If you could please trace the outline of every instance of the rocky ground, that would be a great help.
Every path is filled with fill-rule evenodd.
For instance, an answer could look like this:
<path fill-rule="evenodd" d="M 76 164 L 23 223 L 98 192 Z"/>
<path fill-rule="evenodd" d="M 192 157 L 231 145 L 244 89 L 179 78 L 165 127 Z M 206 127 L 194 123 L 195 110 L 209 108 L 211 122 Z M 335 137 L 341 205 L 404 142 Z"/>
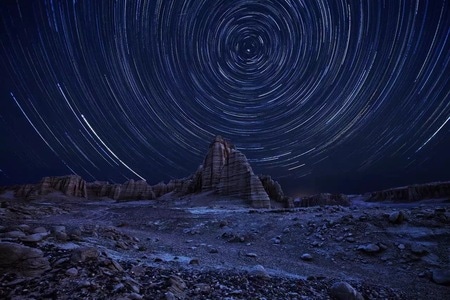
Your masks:
<path fill-rule="evenodd" d="M 450 292 L 450 208 L 448 199 L 403 204 L 385 203 L 366 203 L 357 197 L 352 199 L 352 207 L 333 206 L 289 209 L 259 210 L 251 209 L 238 200 L 223 199 L 210 194 L 201 194 L 180 199 L 167 194 L 161 200 L 120 202 L 108 199 L 92 200 L 70 198 L 56 193 L 31 201 L 17 200 L 7 193 L 0 196 L 0 299 L 425 299 L 448 299 Z"/>

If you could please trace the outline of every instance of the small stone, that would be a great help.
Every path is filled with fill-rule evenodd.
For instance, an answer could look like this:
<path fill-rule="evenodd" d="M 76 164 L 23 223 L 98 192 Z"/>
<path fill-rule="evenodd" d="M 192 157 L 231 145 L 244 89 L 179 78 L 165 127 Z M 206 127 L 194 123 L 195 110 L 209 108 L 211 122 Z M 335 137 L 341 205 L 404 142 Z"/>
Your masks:
<path fill-rule="evenodd" d="M 36 243 L 41 241 L 48 235 L 45 233 L 36 233 L 23 237 L 22 237 L 19 239 L 23 242 Z"/>
<path fill-rule="evenodd" d="M 74 276 L 78 275 L 78 271 L 75 267 L 69 269 L 64 273 L 68 276 Z"/>
<path fill-rule="evenodd" d="M 411 252 L 417 255 L 424 255 L 428 253 L 428 251 L 425 246 L 424 246 L 421 244 L 412 244 L 411 247 Z"/>
<path fill-rule="evenodd" d="M 24 232 L 20 231 L 9 231 L 4 234 L 5 237 L 14 238 L 21 238 L 26 236 L 26 234 Z"/>
<path fill-rule="evenodd" d="M 403 250 L 405 249 L 405 245 L 403 244 L 399 244 L 398 247 L 398 249 Z"/>
<path fill-rule="evenodd" d="M 62 231 L 58 231 L 54 233 L 55 238 L 59 241 L 63 242 L 67 241 L 68 237 L 66 233 Z"/>
<path fill-rule="evenodd" d="M 245 255 L 248 257 L 256 258 L 258 255 L 255 253 L 246 253 Z"/>
<path fill-rule="evenodd" d="M 305 253 L 301 255 L 301 259 L 305 261 L 311 261 L 313 259 L 312 255 L 308 253 Z"/>
<path fill-rule="evenodd" d="M 441 270 L 437 269 L 432 272 L 432 281 L 440 285 L 450 285 L 450 270 Z"/>
<path fill-rule="evenodd" d="M 402 211 L 395 211 L 389 215 L 389 222 L 396 224 L 398 224 L 402 223 L 404 219 L 404 215 Z"/>
<path fill-rule="evenodd" d="M 362 245 L 357 248 L 357 249 L 366 253 L 376 253 L 380 251 L 381 250 L 380 247 L 372 243 L 366 245 Z"/>
<path fill-rule="evenodd" d="M 44 227 L 38 227 L 34 229 L 33 232 L 34 233 L 47 233 L 47 229 Z"/>
<path fill-rule="evenodd" d="M 261 265 L 255 265 L 250 271 L 250 275 L 251 275 L 263 278 L 270 278 L 269 274 L 267 272 L 263 266 Z"/>
<path fill-rule="evenodd" d="M 97 259 L 99 255 L 99 253 L 97 249 L 93 247 L 83 247 L 72 250 L 71 261 L 75 263 L 87 261 L 85 260 L 89 259 Z"/>
<path fill-rule="evenodd" d="M 143 266 L 137 265 L 138 266 L 134 266 L 131 268 L 131 272 L 137 276 L 141 276 L 141 275 L 145 274 L 145 268 Z"/>
<path fill-rule="evenodd" d="M 278 237 L 274 237 L 276 238 L 272 238 L 271 241 L 273 244 L 280 244 L 281 243 L 281 239 Z"/>
<path fill-rule="evenodd" d="M 218 249 L 214 248 L 210 248 L 208 252 L 214 254 L 219 252 Z"/>
<path fill-rule="evenodd" d="M 175 295 L 171 292 L 166 292 L 165 295 L 166 300 L 176 300 L 176 299 Z"/>
<path fill-rule="evenodd" d="M 137 293 L 132 293 L 128 295 L 128 298 L 132 300 L 142 300 L 143 298 L 143 296 Z"/>
<path fill-rule="evenodd" d="M 18 225 L 17 228 L 18 229 L 24 232 L 30 232 L 31 229 L 29 225 L 25 224 L 20 224 L 22 225 Z"/>
<path fill-rule="evenodd" d="M 53 226 L 52 228 L 52 232 L 55 233 L 60 232 L 64 232 L 66 231 L 66 227 L 64 226 Z"/>
<path fill-rule="evenodd" d="M 352 243 L 356 242 L 355 238 L 351 237 L 347 237 L 346 240 L 347 242 Z"/>
<path fill-rule="evenodd" d="M 361 294 L 356 291 L 351 285 L 345 282 L 338 282 L 334 284 L 333 284 L 329 292 L 331 296 L 339 300 L 359 300 L 364 299 Z"/>
<path fill-rule="evenodd" d="M 199 260 L 197 259 L 191 259 L 189 262 L 190 265 L 199 265 Z"/>
<path fill-rule="evenodd" d="M 124 271 L 124 270 L 120 264 L 116 261 L 115 260 L 111 260 L 111 262 L 113 266 L 116 270 L 122 272 L 120 271 Z"/>
<path fill-rule="evenodd" d="M 121 290 L 125 288 L 125 285 L 123 283 L 120 283 L 116 284 L 113 288 L 113 292 L 116 292 Z"/>

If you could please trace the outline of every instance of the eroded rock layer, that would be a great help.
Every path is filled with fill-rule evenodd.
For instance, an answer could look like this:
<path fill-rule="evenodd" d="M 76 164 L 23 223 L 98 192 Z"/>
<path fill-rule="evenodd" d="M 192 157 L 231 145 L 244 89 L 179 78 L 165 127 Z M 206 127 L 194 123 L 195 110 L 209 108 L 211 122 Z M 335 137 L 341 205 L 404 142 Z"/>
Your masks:
<path fill-rule="evenodd" d="M 390 189 L 374 192 L 370 195 L 370 200 L 375 201 L 391 200 L 408 201 L 416 201 L 424 199 L 441 198 L 450 197 L 450 182 L 436 182 L 434 183 L 422 184 L 409 186 Z"/>

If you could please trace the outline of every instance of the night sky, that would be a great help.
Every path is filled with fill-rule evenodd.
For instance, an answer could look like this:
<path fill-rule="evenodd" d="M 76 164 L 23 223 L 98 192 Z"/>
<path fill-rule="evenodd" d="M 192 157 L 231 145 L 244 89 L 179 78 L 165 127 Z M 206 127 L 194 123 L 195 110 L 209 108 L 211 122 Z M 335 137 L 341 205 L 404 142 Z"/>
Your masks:
<path fill-rule="evenodd" d="M 256 174 L 271 174 L 289 193 L 332 192 L 356 193 L 409 184 L 450 179 L 450 1 L 432 0 L 328 0 L 118 0 L 114 1 L 70 0 L 0 0 L 0 185 L 35 182 L 44 176 L 78 174 L 88 181 L 103 180 L 122 183 L 128 179 L 145 178 L 149 184 L 187 176 L 195 171 L 202 160 L 213 137 L 219 134 L 231 140 L 249 159 Z"/>

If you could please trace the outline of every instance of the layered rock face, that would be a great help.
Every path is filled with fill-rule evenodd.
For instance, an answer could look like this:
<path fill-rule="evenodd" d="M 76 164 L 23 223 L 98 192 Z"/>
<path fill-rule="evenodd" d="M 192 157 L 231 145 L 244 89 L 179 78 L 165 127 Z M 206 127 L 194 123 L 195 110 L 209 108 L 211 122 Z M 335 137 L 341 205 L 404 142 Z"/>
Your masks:
<path fill-rule="evenodd" d="M 264 188 L 270 199 L 275 201 L 286 207 L 290 208 L 294 207 L 293 201 L 294 200 L 290 197 L 285 196 L 280 184 L 276 181 L 271 178 L 271 176 L 267 175 L 259 175 L 259 179 L 260 179 Z"/>
<path fill-rule="evenodd" d="M 223 195 L 227 195 L 244 199 L 250 201 L 251 205 L 256 208 L 270 208 L 270 199 L 258 177 L 254 173 L 244 154 L 238 151 L 233 149 L 230 153 L 222 169 L 219 181 L 216 187 L 219 193 Z"/>
<path fill-rule="evenodd" d="M 201 187 L 201 191 L 215 190 L 220 194 L 240 198 L 249 201 L 252 206 L 258 208 L 270 208 L 270 199 L 258 177 L 254 173 L 244 154 L 239 151 L 230 143 L 218 135 L 210 145 L 209 150 L 204 160 L 203 164 L 196 173 L 191 178 L 189 183 L 186 188 L 194 192 L 198 191 L 197 189 Z"/>
<path fill-rule="evenodd" d="M 147 184 L 144 180 L 135 181 L 132 179 L 124 183 L 120 188 L 120 193 L 118 197 L 118 200 L 125 200 L 134 199 L 138 200 L 143 199 L 154 199 L 155 195 L 151 186 Z"/>
<path fill-rule="evenodd" d="M 55 177 L 44 177 L 39 184 L 28 184 L 19 186 L 15 193 L 16 197 L 30 198 L 34 198 L 40 195 L 45 195 L 51 193 L 55 191 L 59 191 L 68 196 L 72 196 L 76 197 L 87 198 L 87 192 L 86 183 L 80 176 L 74 175 L 67 175 L 69 176 Z"/>
<path fill-rule="evenodd" d="M 87 187 L 88 195 L 89 198 L 98 198 L 105 197 L 117 200 L 118 199 L 119 199 L 121 189 L 121 185 L 119 184 L 110 184 L 109 182 L 99 181 L 94 181 L 96 182 L 87 183 Z"/>
<path fill-rule="evenodd" d="M 322 194 L 318 194 L 310 196 L 303 197 L 300 202 L 296 203 L 297 206 L 303 207 L 320 206 L 337 205 L 346 206 L 350 206 L 350 202 L 345 194 L 338 194 L 320 193 Z"/>
<path fill-rule="evenodd" d="M 186 195 L 203 191 L 215 191 L 222 195 L 245 199 L 255 208 L 271 208 L 271 199 L 285 205 L 289 203 L 288 198 L 284 196 L 279 184 L 269 176 L 259 176 L 255 175 L 245 155 L 239 151 L 228 141 L 217 135 L 211 144 L 202 164 L 195 173 L 186 178 L 170 180 L 167 184 L 161 182 L 152 186 L 141 180 L 137 181 L 131 179 L 123 184 L 112 184 L 108 182 L 98 181 L 87 183 L 79 176 L 74 175 L 59 177 L 46 177 L 38 184 L 31 184 L 15 187 L 15 196 L 30 199 L 53 192 L 59 191 L 68 196 L 87 198 L 100 198 L 105 197 L 117 200 L 137 200 L 158 198 L 172 191 L 179 195 Z"/>
<path fill-rule="evenodd" d="M 205 191 L 213 189 L 218 185 L 221 179 L 222 174 L 222 170 L 225 165 L 232 150 L 231 144 L 220 136 L 217 136 L 214 141 L 210 144 L 209 150 L 205 158 L 203 163 L 202 174 L 202 190 Z"/>
<path fill-rule="evenodd" d="M 437 183 L 432 183 L 416 185 L 390 189 L 381 191 L 373 192 L 368 200 L 375 201 L 393 200 L 404 201 L 416 201 L 424 199 L 441 198 L 450 197 L 450 182 L 435 182 Z"/>

